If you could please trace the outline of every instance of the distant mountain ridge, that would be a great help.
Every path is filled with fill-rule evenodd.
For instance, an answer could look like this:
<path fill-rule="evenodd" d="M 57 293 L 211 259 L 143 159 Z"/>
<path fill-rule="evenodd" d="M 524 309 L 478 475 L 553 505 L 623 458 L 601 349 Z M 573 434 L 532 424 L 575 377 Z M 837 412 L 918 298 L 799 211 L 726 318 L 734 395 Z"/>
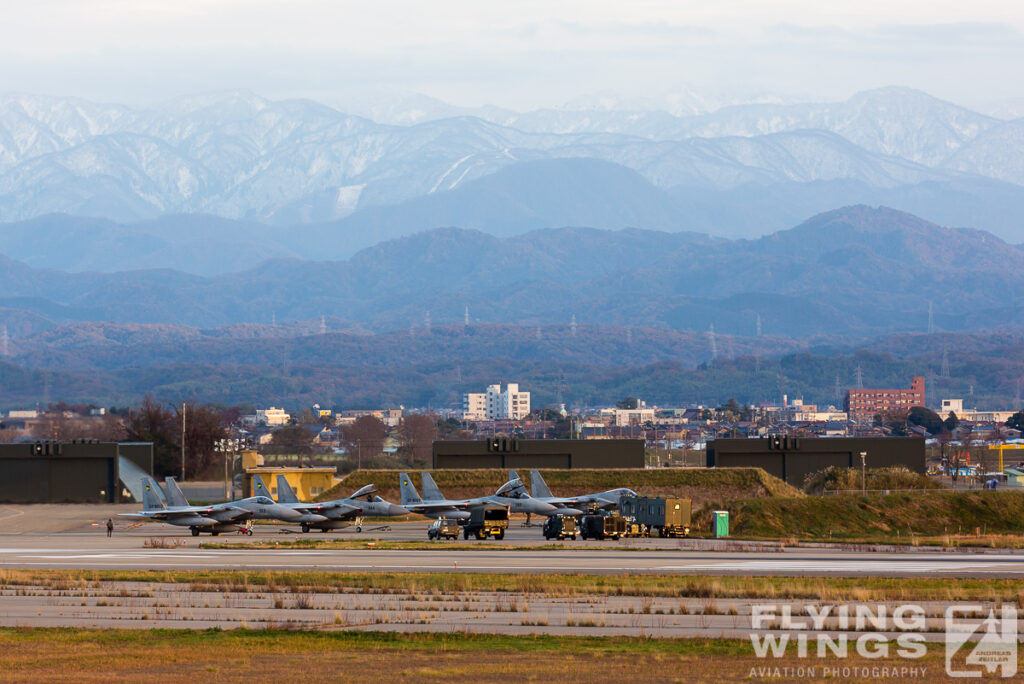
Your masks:
<path fill-rule="evenodd" d="M 882 88 L 836 103 L 749 104 L 687 115 L 603 108 L 599 100 L 569 108 L 520 113 L 485 107 L 466 117 L 459 108 L 434 107 L 441 118 L 394 115 L 410 125 L 381 124 L 307 100 L 272 101 L 242 91 L 183 98 L 147 109 L 75 99 L 24 95 L 0 95 L 0 222 L 12 223 L 60 213 L 132 224 L 169 215 L 207 215 L 246 223 L 258 244 L 271 245 L 270 253 L 246 253 L 249 259 L 279 255 L 280 244 L 303 243 L 303 226 L 339 223 L 337 233 L 323 230 L 317 238 L 334 259 L 352 254 L 344 239 L 359 236 L 357 247 L 449 224 L 504 235 L 567 225 L 690 230 L 724 236 L 755 237 L 791 224 L 801 212 L 818 211 L 844 203 L 885 203 L 945 223 L 978 226 L 1014 242 L 1024 241 L 1024 231 L 1015 219 L 1024 209 L 1020 121 L 1000 121 L 906 88 Z M 196 245 L 139 244 L 139 263 L 178 258 L 202 262 Z M 213 240 L 231 243 L 214 251 L 230 254 L 237 245 L 231 225 L 205 222 Z M 256 223 L 270 223 L 283 229 L 283 240 L 267 239 Z M 571 190 L 565 197 L 543 192 L 543 177 Z M 605 222 L 595 221 L 594 201 L 605 198 Z M 217 273 L 213 265 L 197 263 L 192 272 Z M 110 260 L 130 252 L 115 243 Z M 573 174 L 595 187 L 572 184 Z M 295 253 L 308 258 L 303 244 Z M 800 207 L 788 209 L 789 197 Z"/>
<path fill-rule="evenodd" d="M 764 334 L 782 336 L 849 336 L 863 338 L 888 332 L 925 330 L 930 307 L 934 325 L 946 331 L 988 328 L 1014 321 L 1017 293 L 1024 292 L 1024 251 L 982 230 L 945 228 L 892 209 L 854 206 L 817 215 L 794 228 L 754 240 L 724 240 L 696 233 L 579 228 L 538 230 L 504 239 L 457 227 L 427 231 L 367 248 L 345 261 L 271 260 L 254 269 L 207 278 L 168 269 L 100 274 L 37 269 L 0 257 L 0 309 L 19 313 L 19 330 L 34 332 L 76 321 L 173 324 L 207 328 L 243 323 L 331 318 L 333 330 L 390 331 L 463 322 L 467 306 L 472 323 L 531 325 L 568 324 L 574 315 L 582 325 L 660 327 L 753 336 L 759 324 Z"/>

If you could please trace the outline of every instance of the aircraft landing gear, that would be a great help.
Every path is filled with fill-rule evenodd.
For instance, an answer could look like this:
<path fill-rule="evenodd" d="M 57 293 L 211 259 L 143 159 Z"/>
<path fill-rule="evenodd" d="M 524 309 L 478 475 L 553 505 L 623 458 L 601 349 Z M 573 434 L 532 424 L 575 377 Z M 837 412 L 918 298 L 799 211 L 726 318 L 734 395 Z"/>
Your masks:
<path fill-rule="evenodd" d="M 304 533 L 308 533 L 310 529 L 310 527 L 308 523 L 302 522 L 300 528 L 301 526 L 301 531 Z"/>
<path fill-rule="evenodd" d="M 194 526 L 190 528 L 192 536 L 199 536 L 200 532 L 198 528 Z"/>

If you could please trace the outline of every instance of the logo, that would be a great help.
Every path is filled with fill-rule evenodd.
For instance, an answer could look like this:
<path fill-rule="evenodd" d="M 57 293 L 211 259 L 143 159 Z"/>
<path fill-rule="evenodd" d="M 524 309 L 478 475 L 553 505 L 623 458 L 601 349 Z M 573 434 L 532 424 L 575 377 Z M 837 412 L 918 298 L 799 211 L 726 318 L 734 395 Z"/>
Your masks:
<path fill-rule="evenodd" d="M 151 487 L 148 485 L 146 485 L 146 491 L 151 491 Z"/>
<path fill-rule="evenodd" d="M 408 480 L 403 480 L 403 485 L 407 485 L 409 484 Z"/>
<path fill-rule="evenodd" d="M 979 678 L 997 674 L 1005 678 L 1014 676 L 1017 671 L 1017 611 L 1013 605 L 1001 605 L 997 616 L 996 609 L 987 609 L 981 604 L 948 606 L 945 612 L 945 660 L 946 672 L 950 677 Z"/>

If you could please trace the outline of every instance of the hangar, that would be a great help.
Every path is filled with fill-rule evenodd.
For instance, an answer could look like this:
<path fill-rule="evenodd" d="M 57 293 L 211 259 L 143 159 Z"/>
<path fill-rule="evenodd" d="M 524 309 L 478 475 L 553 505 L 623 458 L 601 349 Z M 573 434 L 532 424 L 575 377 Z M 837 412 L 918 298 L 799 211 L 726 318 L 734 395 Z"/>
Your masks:
<path fill-rule="evenodd" d="M 71 442 L 42 442 L 11 444 L 0 444 L 0 502 L 13 503 L 115 503 L 121 500 L 123 487 L 131 491 L 141 490 L 140 477 L 144 474 L 153 474 L 153 449 L 151 443 L 118 443 L 89 440 L 75 440 Z"/>
<path fill-rule="evenodd" d="M 794 486 L 802 486 L 806 475 L 833 466 L 844 468 L 862 468 L 861 452 L 866 454 L 864 461 L 867 468 L 902 466 L 914 472 L 925 473 L 925 440 L 918 438 L 801 438 L 777 435 L 759 439 L 717 439 L 707 443 L 706 466 L 711 467 L 758 467 Z"/>
<path fill-rule="evenodd" d="M 510 469 L 557 469 L 602 468 L 615 469 L 644 467 L 644 439 L 558 440 L 526 440 L 499 437 L 485 440 L 455 441 L 434 441 L 432 465 L 434 469 L 491 468 Z"/>

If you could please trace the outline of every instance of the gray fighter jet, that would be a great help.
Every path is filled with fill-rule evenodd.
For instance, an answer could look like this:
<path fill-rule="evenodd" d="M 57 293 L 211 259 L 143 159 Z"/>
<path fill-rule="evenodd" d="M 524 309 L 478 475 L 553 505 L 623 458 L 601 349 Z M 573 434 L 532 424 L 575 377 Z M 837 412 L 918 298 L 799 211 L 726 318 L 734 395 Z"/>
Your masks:
<path fill-rule="evenodd" d="M 551 505 L 557 508 L 557 513 L 565 515 L 581 515 L 587 507 L 595 505 L 603 509 L 617 509 L 619 498 L 624 495 L 636 496 L 636 492 L 627 488 L 619 488 L 591 494 L 586 494 L 575 497 L 554 497 L 538 470 L 531 470 L 531 488 L 534 499 Z M 519 479 L 515 470 L 509 470 L 510 480 Z"/>
<path fill-rule="evenodd" d="M 208 517 L 218 520 L 272 519 L 287 522 L 296 522 L 306 513 L 277 504 L 271 497 L 264 495 L 258 495 L 240 500 L 217 504 L 207 507 L 210 511 Z M 179 509 L 191 507 L 173 478 L 167 477 L 165 481 L 165 485 L 168 507 Z M 193 536 L 198 535 L 200 530 L 194 527 L 192 531 Z M 215 535 L 221 530 L 210 532 Z"/>
<path fill-rule="evenodd" d="M 277 505 L 299 513 L 299 517 L 289 519 L 287 522 L 299 522 L 303 527 L 303 532 L 308 531 L 309 524 L 320 524 L 328 521 L 327 515 L 321 511 L 322 505 L 313 503 L 308 504 L 300 502 L 294 494 L 283 475 L 278 474 L 278 498 Z M 257 495 L 271 497 L 269 488 L 265 484 L 260 475 L 255 475 L 253 479 L 253 490 Z M 282 487 L 282 483 L 285 488 L 290 496 L 285 496 L 285 491 Z"/>
<path fill-rule="evenodd" d="M 197 536 L 203 531 L 215 536 L 226 531 L 243 531 L 252 534 L 242 523 L 255 517 L 262 517 L 260 509 L 269 510 L 274 505 L 273 500 L 268 497 L 258 497 L 228 504 L 220 504 L 212 506 L 190 506 L 172 479 L 168 480 L 167 505 L 165 506 L 159 495 L 159 487 L 150 477 L 141 478 L 143 493 L 143 509 L 140 513 L 118 514 L 122 516 L 167 523 L 178 526 L 189 527 L 193 536 Z"/>
<path fill-rule="evenodd" d="M 302 531 L 307 533 L 312 528 L 320 529 L 324 533 L 332 529 L 342 529 L 356 523 L 357 531 L 361 532 L 361 518 L 368 516 L 381 516 L 394 517 L 408 514 L 409 510 L 389 502 L 376 495 L 378 490 L 371 484 L 363 487 L 349 497 L 315 504 L 320 520 L 300 520 Z M 310 504 L 301 504 L 296 495 L 284 476 L 279 474 L 277 478 L 278 501 L 280 505 L 291 506 L 305 506 Z"/>
<path fill-rule="evenodd" d="M 449 500 L 444 497 L 429 472 L 422 472 L 423 498 L 419 496 L 407 473 L 400 473 L 399 480 L 403 507 L 412 512 L 433 518 L 468 519 L 473 508 L 486 505 L 507 506 L 510 513 L 527 513 L 547 515 L 557 510 L 555 506 L 537 500 L 529 496 L 518 479 L 508 481 L 500 487 L 494 495 L 461 500 Z"/>

